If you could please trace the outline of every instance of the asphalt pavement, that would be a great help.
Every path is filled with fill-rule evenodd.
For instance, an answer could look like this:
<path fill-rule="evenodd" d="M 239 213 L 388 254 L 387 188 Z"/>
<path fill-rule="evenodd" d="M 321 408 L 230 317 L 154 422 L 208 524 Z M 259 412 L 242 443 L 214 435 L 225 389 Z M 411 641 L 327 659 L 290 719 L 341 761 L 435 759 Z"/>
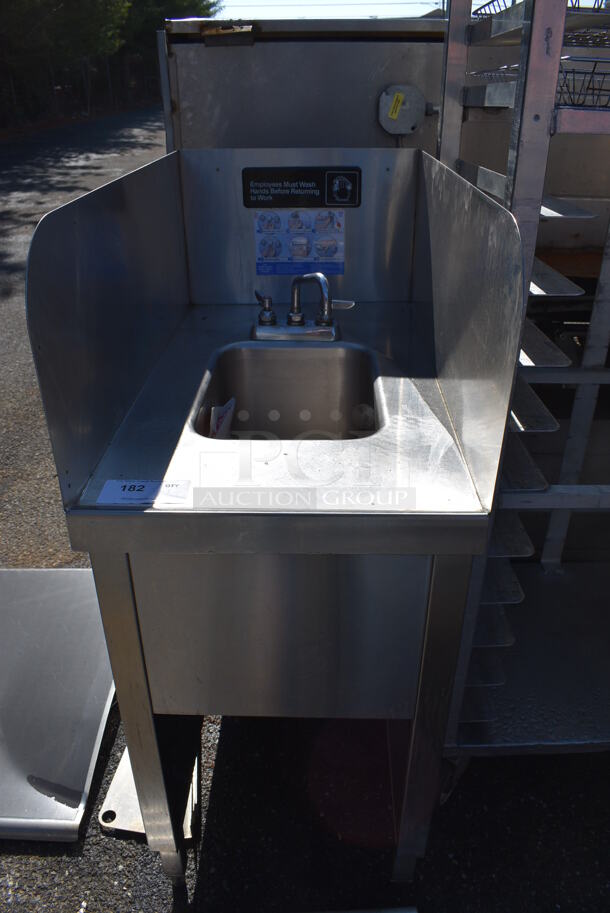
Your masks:
<path fill-rule="evenodd" d="M 73 845 L 0 841 L 0 911 L 36 913 L 162 913 L 183 910 L 217 913 L 258 913 L 363 909 L 416 905 L 420 913 L 603 913 L 610 910 L 610 766 L 608 754 L 474 759 L 434 820 L 428 852 L 410 886 L 390 884 L 392 831 L 383 733 L 379 723 L 226 719 L 207 719 L 202 740 L 204 835 L 189 852 L 188 897 L 174 896 L 157 859 L 140 839 L 117 839 L 103 834 L 96 818 L 124 744 L 116 706 L 109 719 L 80 841 Z M 42 567 L 86 564 L 86 556 L 71 553 L 66 536 L 57 483 L 27 337 L 24 309 L 24 276 L 28 244 L 37 221 L 47 211 L 164 153 L 161 114 L 155 110 L 120 115 L 46 131 L 0 145 L 0 566 Z"/>

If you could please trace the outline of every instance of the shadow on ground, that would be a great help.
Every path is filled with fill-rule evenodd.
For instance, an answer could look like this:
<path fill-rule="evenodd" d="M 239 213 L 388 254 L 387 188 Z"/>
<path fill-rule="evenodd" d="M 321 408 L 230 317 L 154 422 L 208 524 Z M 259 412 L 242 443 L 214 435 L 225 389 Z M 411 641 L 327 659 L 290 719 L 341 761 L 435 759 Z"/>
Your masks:
<path fill-rule="evenodd" d="M 117 839 L 102 833 L 96 818 L 125 744 L 114 708 L 106 735 L 91 796 L 92 811 L 84 827 L 85 839 L 72 846 L 0 842 L 0 911 L 20 909 L 65 913 L 86 902 L 86 913 L 300 913 L 307 911 L 376 910 L 415 905 L 420 913 L 597 913 L 610 909 L 610 786 L 608 754 L 474 759 L 453 793 L 435 815 L 426 858 L 419 863 L 413 884 L 400 886 L 389 882 L 392 859 L 388 780 L 381 724 L 364 722 L 224 719 L 216 753 L 216 737 L 204 734 L 204 767 L 213 777 L 201 839 L 195 851 L 189 849 L 188 897 L 171 889 L 158 860 L 141 839 Z"/>
<path fill-rule="evenodd" d="M 56 128 L 0 144 L 0 198 L 6 202 L 0 213 L 0 241 L 9 241 L 26 226 L 30 231 L 45 212 L 117 176 L 126 170 L 122 163 L 131 152 L 146 157 L 147 150 L 159 149 L 159 131 L 162 126 L 160 110 L 154 109 L 105 117 L 95 121 Z M 25 266 L 24 260 L 11 254 L 5 243 L 0 243 L 0 271 L 16 272 Z M 157 156 L 151 154 L 148 161 Z"/>
<path fill-rule="evenodd" d="M 390 883 L 393 839 L 383 723 L 223 719 L 209 807 L 190 906 L 177 901 L 174 908 L 207 913 L 257 913 L 371 909 L 416 905 L 420 913 L 487 913 L 610 909 L 610 786 L 608 754 L 474 759 L 451 797 L 436 813 L 426 858 L 419 863 L 413 884 L 400 886 Z"/>

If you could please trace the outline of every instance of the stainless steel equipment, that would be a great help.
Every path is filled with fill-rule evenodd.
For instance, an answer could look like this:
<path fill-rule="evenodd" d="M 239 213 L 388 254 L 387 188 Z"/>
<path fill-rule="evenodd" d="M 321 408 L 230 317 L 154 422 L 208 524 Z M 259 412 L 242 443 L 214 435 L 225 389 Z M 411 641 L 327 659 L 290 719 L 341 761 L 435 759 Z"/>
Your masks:
<path fill-rule="evenodd" d="M 257 21 L 242 27 L 238 23 L 196 19 L 168 21 L 159 36 L 168 150 L 219 147 L 335 147 L 423 148 L 431 152 L 435 149 L 445 26 L 443 19 L 426 18 L 385 20 L 368 18 L 360 20 L 317 20 Z"/>
<path fill-rule="evenodd" d="M 315 321 L 318 326 L 331 327 L 333 322 L 332 311 L 332 301 L 329 291 L 328 282 L 323 273 L 318 272 L 298 276 L 293 279 L 291 291 L 291 308 L 288 317 L 288 324 L 300 326 L 304 321 L 300 300 L 300 290 L 302 285 L 308 282 L 316 284 L 320 291 L 320 303 L 318 313 Z"/>
<path fill-rule="evenodd" d="M 21 840 L 77 841 L 98 754 L 114 691 L 91 571 L 87 569 L 0 569 L 0 825 L 0 837 Z"/>
<path fill-rule="evenodd" d="M 304 341 L 287 345 L 281 341 L 275 344 L 236 343 L 219 350 L 206 373 L 206 380 L 193 408 L 194 428 L 198 433 L 209 436 L 209 412 L 214 403 L 222 403 L 235 396 L 237 413 L 233 422 L 233 434 L 241 440 L 283 441 L 325 439 L 332 441 L 353 439 L 370 435 L 380 428 L 386 417 L 381 391 L 374 388 L 380 372 L 377 360 L 370 350 L 359 345 L 342 343 L 332 347 Z M 300 330 L 307 335 L 307 327 Z"/>
<path fill-rule="evenodd" d="M 580 479 L 601 424 L 595 421 L 599 383 L 608 383 L 610 372 L 604 371 L 610 342 L 609 276 L 610 238 L 607 234 L 607 202 L 579 198 L 577 206 L 565 198 L 578 181 L 581 197 L 608 197 L 610 146 L 609 67 L 610 9 L 603 3 L 582 5 L 576 0 L 526 0 L 515 5 L 496 0 L 472 12 L 467 0 L 454 0 L 450 5 L 439 158 L 506 204 L 515 215 L 523 241 L 524 271 L 534 313 L 544 314 L 544 327 L 550 328 L 561 306 L 568 336 L 570 298 L 586 291 L 571 281 L 570 256 L 589 244 L 602 248 L 594 303 L 581 301 L 580 347 L 572 347 L 573 360 L 527 320 L 506 445 L 504 472 L 486 569 L 477 573 L 466 613 L 447 738 L 447 752 L 454 755 L 529 750 L 597 750 L 610 744 L 610 724 L 595 695 L 606 690 L 609 645 L 604 624 L 600 624 L 594 581 L 609 570 L 607 565 L 562 565 L 570 528 L 579 559 L 592 560 L 596 550 L 575 532 L 587 512 L 608 510 L 610 492 L 605 465 Z M 532 385 L 550 382 L 575 390 L 569 426 L 556 444 L 536 446 L 537 434 L 557 431 L 560 426 Z M 467 122 L 483 122 L 503 109 L 513 125 L 504 138 L 504 159 L 489 169 L 488 148 L 469 145 Z M 571 226 L 567 257 L 556 257 L 557 270 L 533 255 L 560 239 L 550 222 Z M 547 526 L 534 545 L 516 511 L 534 511 Z M 534 614 L 527 609 L 545 587 L 548 603 L 553 605 L 555 642 L 542 604 Z M 485 47 L 505 56 L 479 70 L 472 66 Z M 600 513 L 588 515 L 596 541 L 605 539 Z M 537 551 L 546 573 L 519 565 Z M 559 572 L 565 583 L 560 602 L 552 574 Z M 554 468 L 541 454 L 553 453 Z M 578 599 L 573 595 L 580 578 L 582 587 Z M 549 189 L 562 194 L 559 200 L 548 195 Z"/>
<path fill-rule="evenodd" d="M 299 340 L 316 339 L 320 341 L 336 341 L 339 337 L 339 331 L 333 316 L 334 302 L 330 295 L 328 280 L 323 273 L 317 272 L 296 276 L 292 281 L 290 310 L 288 312 L 285 325 L 278 324 L 274 313 L 271 308 L 272 300 L 270 296 L 261 296 L 255 293 L 263 305 L 258 317 L 257 323 L 253 326 L 251 335 L 254 340 Z M 304 283 L 315 283 L 320 289 L 320 300 L 315 320 L 307 320 L 301 306 L 300 288 Z M 348 309 L 356 303 L 343 301 L 339 303 L 344 309 Z"/>
<path fill-rule="evenodd" d="M 203 713 L 382 718 L 387 720 L 398 840 L 395 875 L 405 878 L 424 846 L 436 792 L 472 557 L 484 551 L 522 324 L 523 297 L 520 238 L 511 214 L 438 162 L 416 149 L 196 149 L 173 153 L 46 216 L 34 235 L 28 265 L 28 322 L 73 548 L 89 550 L 146 834 L 172 878 L 183 876 L 182 823 Z M 341 316 L 342 342 L 250 340 L 259 307 L 252 303 L 255 286 L 284 312 L 298 266 L 288 259 L 276 275 L 259 259 L 258 210 L 249 206 L 243 172 L 270 170 L 280 178 L 294 168 L 328 173 L 359 173 L 359 205 L 324 209 L 345 224 L 343 260 L 331 279 L 333 292 L 360 302 Z M 234 436 L 222 441 L 205 434 L 205 409 L 235 396 Z M 274 231 L 280 219 L 261 220 Z"/>
<path fill-rule="evenodd" d="M 449 53 L 444 60 L 444 43 L 449 23 L 444 18 L 332 20 L 255 20 L 238 23 L 214 20 L 180 20 L 167 22 L 165 31 L 158 33 L 168 151 L 195 148 L 321 146 L 389 148 L 400 146 L 436 154 L 440 107 L 445 97 L 442 161 L 452 166 L 457 159 L 480 166 L 478 176 L 504 180 L 515 103 L 516 73 L 526 71 L 519 49 L 524 3 L 511 4 L 497 14 L 491 38 L 491 6 L 479 12 L 469 47 L 466 39 L 471 7 L 460 3 L 462 18 L 457 21 L 458 2 L 451 12 L 454 29 L 449 26 Z M 564 133 L 596 115 L 580 106 L 578 112 L 559 111 L 560 124 L 551 141 L 544 189 L 558 209 L 541 226 L 538 243 L 544 247 L 575 249 L 603 248 L 610 214 L 610 135 L 575 138 Z M 564 99 L 568 90 L 580 103 L 603 102 L 610 56 L 606 11 L 567 6 L 568 27 L 560 54 L 565 62 Z M 576 43 L 592 61 L 571 61 Z M 583 206 L 590 216 L 575 226 L 568 216 L 582 218 Z M 468 78 L 464 80 L 465 52 L 468 56 Z"/>

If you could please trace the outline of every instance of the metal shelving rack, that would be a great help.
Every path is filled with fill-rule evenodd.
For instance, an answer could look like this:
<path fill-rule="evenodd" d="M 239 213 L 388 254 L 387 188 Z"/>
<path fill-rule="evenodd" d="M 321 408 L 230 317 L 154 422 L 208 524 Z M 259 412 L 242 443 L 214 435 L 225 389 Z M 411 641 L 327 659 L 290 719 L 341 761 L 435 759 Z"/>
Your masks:
<path fill-rule="evenodd" d="M 498 485 L 488 554 L 475 569 L 467 611 L 447 739 L 447 751 L 466 754 L 610 745 L 610 712 L 598 701 L 593 712 L 595 686 L 607 667 L 610 645 L 603 605 L 606 589 L 600 585 L 590 593 L 586 607 L 577 595 L 583 566 L 600 584 L 592 565 L 563 567 L 564 575 L 544 573 L 560 565 L 572 511 L 610 510 L 610 485 L 578 484 L 601 384 L 609 383 L 610 371 L 605 368 L 610 334 L 610 232 L 605 247 L 581 365 L 577 366 L 527 317 L 505 441 L 502 475 Z M 610 4 L 597 0 L 586 7 L 573 0 L 524 0 L 518 3 L 494 0 L 472 12 L 470 0 L 452 0 L 449 11 L 438 149 L 439 159 L 513 211 L 522 235 L 525 286 L 536 300 L 582 295 L 584 290 L 535 256 L 539 221 L 551 218 L 577 220 L 593 218 L 591 213 L 567 201 L 544 196 L 544 183 L 551 137 L 559 133 L 610 134 L 610 59 L 599 55 L 598 48 L 610 49 Z M 576 392 L 558 485 L 548 483 L 523 442 L 529 432 L 555 431 L 559 425 L 531 386 L 540 383 L 576 384 Z M 470 108 L 505 108 L 513 112 L 505 174 L 461 159 L 463 113 Z M 513 566 L 510 559 L 531 557 L 535 551 L 518 514 L 526 510 L 551 512 L 540 562 Z M 519 60 L 479 71 L 469 67 L 470 49 L 478 47 L 520 47 Z M 597 666 L 590 666 L 590 631 L 598 631 Z M 590 626 L 578 628 L 584 611 Z"/>

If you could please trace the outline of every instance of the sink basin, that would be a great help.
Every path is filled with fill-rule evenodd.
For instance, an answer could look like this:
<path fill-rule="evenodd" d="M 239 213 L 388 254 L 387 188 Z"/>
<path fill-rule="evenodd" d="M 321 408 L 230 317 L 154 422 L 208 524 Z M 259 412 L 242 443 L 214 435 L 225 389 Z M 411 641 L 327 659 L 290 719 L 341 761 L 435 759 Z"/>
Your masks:
<path fill-rule="evenodd" d="M 227 346 L 216 353 L 193 410 L 195 432 L 209 437 L 210 413 L 212 406 L 224 405 L 234 396 L 236 400 L 231 436 L 248 439 L 351 439 L 372 435 L 380 427 L 379 412 L 375 404 L 375 379 L 378 373 L 375 358 L 367 348 L 352 344 L 309 343 L 300 341 L 296 343 L 243 343 Z"/>

